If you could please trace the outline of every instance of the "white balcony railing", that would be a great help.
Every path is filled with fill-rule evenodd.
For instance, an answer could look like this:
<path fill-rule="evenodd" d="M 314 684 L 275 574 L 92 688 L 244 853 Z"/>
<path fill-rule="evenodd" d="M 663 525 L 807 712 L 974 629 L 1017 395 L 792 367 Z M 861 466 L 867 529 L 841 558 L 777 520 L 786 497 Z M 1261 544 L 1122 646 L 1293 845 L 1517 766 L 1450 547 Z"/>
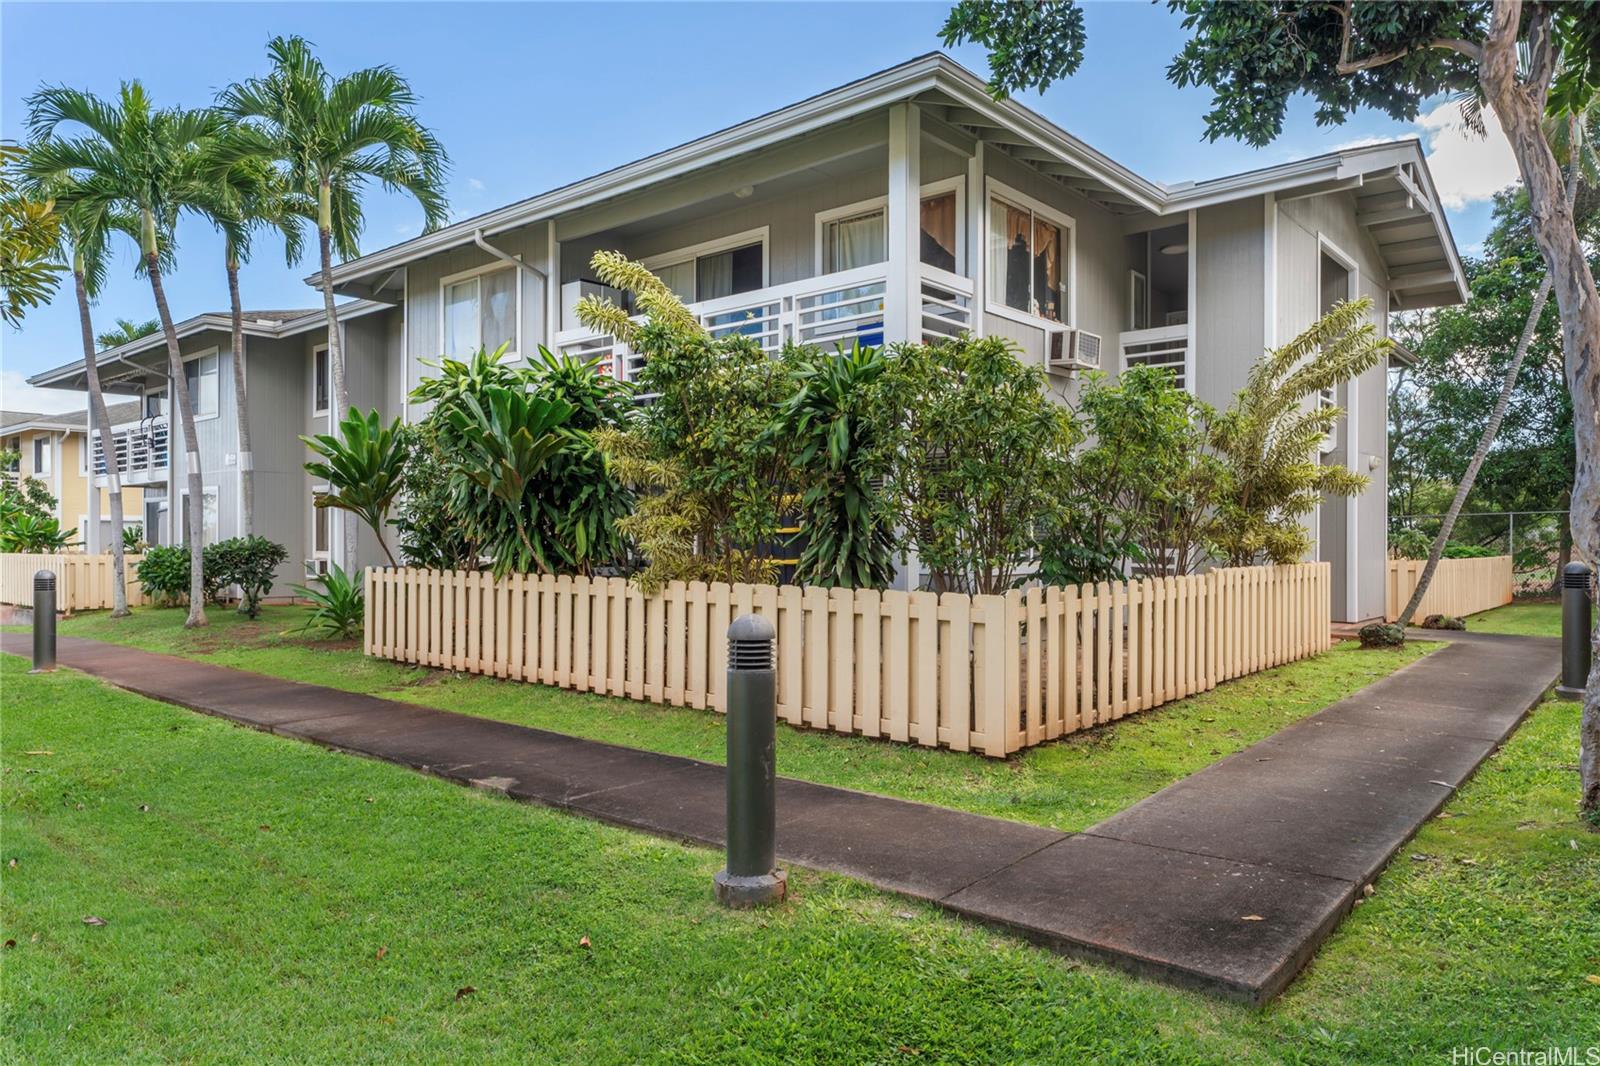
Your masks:
<path fill-rule="evenodd" d="M 1123 367 L 1144 365 L 1164 367 L 1173 373 L 1175 384 L 1180 388 L 1187 388 L 1186 371 L 1188 348 L 1188 328 L 1185 324 L 1122 332 L 1119 337 Z"/>
<path fill-rule="evenodd" d="M 689 310 L 714 337 L 741 334 L 752 338 L 765 352 L 776 353 L 789 341 L 827 348 L 854 344 L 879 345 L 885 343 L 884 304 L 887 280 L 885 263 L 689 305 Z M 973 281 L 924 264 L 918 278 L 921 295 L 921 339 L 933 342 L 953 337 L 970 327 Z M 561 353 L 585 359 L 602 359 L 605 371 L 633 381 L 642 365 L 644 358 L 610 336 L 581 327 L 558 331 L 555 345 Z"/>
<path fill-rule="evenodd" d="M 159 473 L 164 475 L 169 465 L 168 424 L 166 418 L 149 418 L 140 421 L 113 426 L 111 431 L 120 476 L 138 479 L 142 476 Z M 98 432 L 92 433 L 94 474 L 102 477 L 107 473 L 102 440 Z"/>

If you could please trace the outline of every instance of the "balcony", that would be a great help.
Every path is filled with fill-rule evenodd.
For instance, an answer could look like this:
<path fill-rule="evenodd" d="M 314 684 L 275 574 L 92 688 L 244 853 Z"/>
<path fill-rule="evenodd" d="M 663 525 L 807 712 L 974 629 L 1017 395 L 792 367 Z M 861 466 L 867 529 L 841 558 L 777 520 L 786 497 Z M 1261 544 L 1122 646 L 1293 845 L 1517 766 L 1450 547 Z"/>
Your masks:
<path fill-rule="evenodd" d="M 1178 388 L 1187 388 L 1186 369 L 1189 333 L 1187 323 L 1155 328 L 1122 332 L 1119 339 L 1123 368 L 1142 365 L 1163 367 L 1171 371 Z"/>
<path fill-rule="evenodd" d="M 714 338 L 739 334 L 751 338 L 762 350 L 775 355 L 787 342 L 829 348 L 856 343 L 876 346 L 886 343 L 884 305 L 887 286 L 887 263 L 869 266 L 689 305 L 688 309 Z M 954 337 L 971 326 L 974 289 L 972 280 L 923 264 L 918 266 L 921 340 L 930 343 Z M 602 369 L 625 380 L 635 380 L 644 358 L 610 336 L 580 327 L 560 331 L 555 337 L 558 352 L 580 358 L 602 360 Z"/>
<path fill-rule="evenodd" d="M 169 426 L 165 417 L 153 417 L 113 426 L 111 430 L 120 478 L 127 484 L 159 483 L 166 481 L 169 462 Z M 91 433 L 93 441 L 93 472 L 97 479 L 104 479 L 107 473 L 103 445 L 99 432 Z M 97 480 L 97 484 L 104 484 L 104 480 Z"/>

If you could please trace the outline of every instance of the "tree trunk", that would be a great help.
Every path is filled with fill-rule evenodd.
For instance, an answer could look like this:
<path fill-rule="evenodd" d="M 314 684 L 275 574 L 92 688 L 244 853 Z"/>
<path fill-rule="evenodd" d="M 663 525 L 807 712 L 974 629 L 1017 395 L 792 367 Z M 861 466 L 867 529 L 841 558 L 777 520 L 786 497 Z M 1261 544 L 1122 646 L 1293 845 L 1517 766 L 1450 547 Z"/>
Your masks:
<path fill-rule="evenodd" d="M 238 461 L 240 474 L 241 512 L 241 536 L 248 537 L 253 534 L 253 463 L 247 404 L 246 360 L 242 324 L 242 312 L 238 280 L 238 261 L 230 248 L 226 265 L 231 305 L 234 398 L 235 402 L 239 451 Z M 244 598 L 241 596 L 240 611 L 245 610 Z"/>
<path fill-rule="evenodd" d="M 188 540 L 191 556 L 190 571 L 189 614 L 184 624 L 187 629 L 206 626 L 203 568 L 203 525 L 204 491 L 192 405 L 177 338 L 162 284 L 158 254 L 153 247 L 146 253 L 146 266 L 165 339 L 169 358 L 170 387 L 175 397 L 184 439 L 189 509 Z M 182 506 L 176 499 L 173 504 Z"/>
<path fill-rule="evenodd" d="M 1573 538 L 1579 555 L 1592 564 L 1600 559 L 1600 298 L 1562 188 L 1561 173 L 1540 126 L 1548 85 L 1522 85 L 1517 80 L 1517 41 L 1523 6 L 1515 0 L 1497 0 L 1480 65 L 1480 81 L 1512 148 L 1529 195 L 1533 234 L 1550 275 L 1560 315 L 1567 382 L 1573 406 L 1576 471 L 1571 504 Z M 1580 729 L 1580 807 L 1590 816 L 1600 812 L 1600 657 L 1597 653 L 1587 683 Z M 1537 8 L 1529 14 L 1528 36 L 1537 46 L 1548 32 L 1549 11 Z M 1591 633 L 1592 644 L 1600 649 L 1600 635 Z"/>
<path fill-rule="evenodd" d="M 101 441 L 105 461 L 112 526 L 111 537 L 111 551 L 113 564 L 113 603 L 112 618 L 128 617 L 131 613 L 127 603 L 123 535 L 124 517 L 119 465 L 110 428 L 110 422 L 99 380 L 90 309 L 82 259 L 74 250 L 74 281 L 79 312 L 86 369 L 86 380 L 95 432 Z M 88 470 L 88 492 L 97 493 L 92 455 L 92 434 L 86 434 L 84 447 L 91 450 L 85 461 Z"/>
<path fill-rule="evenodd" d="M 342 347 L 333 290 L 331 235 L 331 188 L 325 179 L 319 185 L 319 215 L 318 220 L 321 286 L 328 331 L 327 341 L 333 388 L 333 409 L 330 415 L 330 434 L 350 409 Z M 339 522 L 342 531 L 343 567 L 348 574 L 356 572 L 357 531 L 354 523 L 349 521 L 347 515 L 341 514 Z"/>

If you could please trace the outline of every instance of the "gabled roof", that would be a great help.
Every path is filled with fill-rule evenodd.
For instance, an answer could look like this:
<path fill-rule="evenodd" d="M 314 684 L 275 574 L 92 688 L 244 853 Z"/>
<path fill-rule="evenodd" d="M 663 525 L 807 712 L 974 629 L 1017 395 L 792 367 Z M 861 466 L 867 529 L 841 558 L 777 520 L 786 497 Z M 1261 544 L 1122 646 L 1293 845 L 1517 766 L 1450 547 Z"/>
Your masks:
<path fill-rule="evenodd" d="M 994 101 L 983 79 L 941 53 L 931 53 L 636 161 L 469 218 L 334 267 L 334 284 L 369 295 L 382 285 L 361 285 L 361 280 L 386 279 L 409 262 L 489 236 L 600 203 L 846 121 L 895 102 L 915 100 L 943 126 L 1017 158 L 1116 214 L 1161 216 L 1269 192 L 1306 194 L 1349 188 L 1371 205 L 1372 227 L 1389 226 L 1390 241 L 1373 236 L 1383 253 L 1394 277 L 1417 272 L 1401 289 L 1401 307 L 1465 299 L 1465 278 L 1418 141 L 1411 140 L 1344 150 L 1291 163 L 1205 181 L 1166 185 L 1145 179 L 1014 100 Z"/>
<path fill-rule="evenodd" d="M 242 312 L 242 328 L 245 335 L 277 339 L 295 335 L 323 327 L 326 321 L 324 309 L 318 308 L 278 310 L 247 310 Z M 139 355 L 164 348 L 164 334 L 159 331 L 96 353 L 97 366 L 106 367 Z M 28 383 L 41 386 L 79 390 L 85 389 L 83 360 L 77 359 L 28 378 Z M 179 340 L 209 331 L 232 332 L 232 315 L 227 311 L 201 313 L 176 323 L 174 328 Z M 374 301 L 352 300 L 337 306 L 336 313 L 340 321 L 387 309 L 389 305 Z"/>

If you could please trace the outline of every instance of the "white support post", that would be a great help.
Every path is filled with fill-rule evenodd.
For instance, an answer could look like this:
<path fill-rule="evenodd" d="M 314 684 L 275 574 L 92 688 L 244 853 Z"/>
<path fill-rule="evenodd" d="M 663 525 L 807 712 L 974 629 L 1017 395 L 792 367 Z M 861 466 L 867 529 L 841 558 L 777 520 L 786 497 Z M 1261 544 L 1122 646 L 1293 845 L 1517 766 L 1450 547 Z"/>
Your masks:
<path fill-rule="evenodd" d="M 920 223 L 920 108 L 915 103 L 900 103 L 891 106 L 889 119 L 887 223 L 887 279 L 885 297 L 885 342 L 920 340 L 920 280 L 918 276 Z"/>
<path fill-rule="evenodd" d="M 983 310 L 986 292 L 987 247 L 985 225 L 986 194 L 985 189 L 985 142 L 980 141 L 975 144 L 973 155 L 967 159 L 966 194 L 966 210 L 965 273 L 974 283 L 974 295 L 970 305 L 970 332 L 975 336 L 982 336 L 984 332 Z"/>

